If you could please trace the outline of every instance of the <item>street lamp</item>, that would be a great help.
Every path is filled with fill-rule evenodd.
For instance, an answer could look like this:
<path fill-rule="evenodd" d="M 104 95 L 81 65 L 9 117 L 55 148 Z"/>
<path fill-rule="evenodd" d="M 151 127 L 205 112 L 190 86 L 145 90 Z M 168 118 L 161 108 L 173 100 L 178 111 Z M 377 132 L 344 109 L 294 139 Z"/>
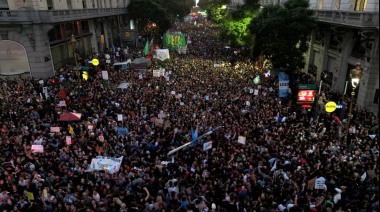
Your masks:
<path fill-rule="evenodd" d="M 351 94 L 351 100 L 350 105 L 349 112 L 347 120 L 346 132 L 345 141 L 346 146 L 347 144 L 348 135 L 349 133 L 350 121 L 352 114 L 352 108 L 355 95 L 355 90 L 358 85 L 359 85 L 360 79 L 362 75 L 362 70 L 360 61 L 356 63 L 356 68 L 351 70 L 350 76 L 352 80 L 352 84 L 353 90 Z"/>
<path fill-rule="evenodd" d="M 75 50 L 76 42 L 76 38 L 75 40 L 74 35 L 72 35 L 71 42 L 71 43 L 73 47 L 73 52 L 75 60 L 76 65 L 76 69 L 78 77 L 79 77 L 79 82 L 81 77 L 80 74 L 78 67 L 77 59 Z"/>

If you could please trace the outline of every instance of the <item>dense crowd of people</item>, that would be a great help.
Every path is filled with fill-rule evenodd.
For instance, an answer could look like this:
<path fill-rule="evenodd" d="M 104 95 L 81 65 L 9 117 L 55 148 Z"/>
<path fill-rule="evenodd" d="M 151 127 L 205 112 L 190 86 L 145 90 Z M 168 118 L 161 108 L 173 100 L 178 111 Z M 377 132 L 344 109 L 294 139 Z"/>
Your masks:
<path fill-rule="evenodd" d="M 109 80 L 103 80 L 101 69 L 97 68 L 90 72 L 88 80 L 79 79 L 77 74 L 70 65 L 58 70 L 55 77 L 44 80 L 31 78 L 17 81 L 1 80 L 0 135 L 0 211 L 118 212 L 148 211 L 155 212 L 240 212 L 279 211 L 284 212 L 313 211 L 379 211 L 378 140 L 378 119 L 370 111 L 354 106 L 350 129 L 346 129 L 347 114 L 341 121 L 337 114 L 320 111 L 317 118 L 305 108 L 295 105 L 295 99 L 298 84 L 312 83 L 314 79 L 302 72 L 293 73 L 290 84 L 291 92 L 288 98 L 278 98 L 278 78 L 274 75 L 266 77 L 260 61 L 252 61 L 242 53 L 237 53 L 218 41 L 216 25 L 203 24 L 185 24 L 179 28 L 191 37 L 187 55 L 171 51 L 171 58 L 163 62 L 155 62 L 143 77 L 131 70 L 113 71 L 111 66 L 107 66 Z M 95 156 L 123 157 L 119 171 L 112 174 L 105 170 L 91 170 L 90 163 Z M 315 107 L 322 107 L 328 100 L 343 101 L 338 93 L 326 90 Z M 220 129 L 189 146 L 185 147 L 170 155 L 169 152 L 220 126 Z M 67 122 L 59 121 L 60 116 L 68 112 L 82 113 L 81 120 Z M 137 57 L 141 49 L 129 49 L 125 57 Z M 165 76 L 154 77 L 151 70 L 165 68 Z M 38 153 L 31 149 L 33 145 L 44 145 L 43 153 Z M 117 89 L 118 84 L 127 82 L 131 86 L 126 89 Z M 211 141 L 213 147 L 204 151 L 203 144 Z M 349 142 L 344 143 L 345 131 L 349 130 Z M 61 132 L 51 132 L 51 127 L 59 127 Z M 259 74 L 261 81 L 257 84 L 253 81 Z M 321 180 L 324 184 L 315 186 L 316 179 Z M 71 136 L 71 145 L 66 142 L 66 136 Z M 118 128 L 128 128 L 119 134 Z M 59 105 L 64 100 L 67 106 Z M 117 117 L 123 114 L 122 121 Z M 257 96 L 252 90 L 258 90 Z"/>

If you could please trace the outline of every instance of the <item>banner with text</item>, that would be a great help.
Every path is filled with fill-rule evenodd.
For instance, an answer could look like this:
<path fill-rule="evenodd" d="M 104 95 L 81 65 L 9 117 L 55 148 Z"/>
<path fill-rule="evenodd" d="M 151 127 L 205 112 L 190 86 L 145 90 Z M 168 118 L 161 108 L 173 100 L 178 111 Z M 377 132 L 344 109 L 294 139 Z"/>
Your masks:
<path fill-rule="evenodd" d="M 289 77 L 286 73 L 282 72 L 281 71 L 278 75 L 279 79 L 279 97 L 288 97 L 289 83 Z"/>

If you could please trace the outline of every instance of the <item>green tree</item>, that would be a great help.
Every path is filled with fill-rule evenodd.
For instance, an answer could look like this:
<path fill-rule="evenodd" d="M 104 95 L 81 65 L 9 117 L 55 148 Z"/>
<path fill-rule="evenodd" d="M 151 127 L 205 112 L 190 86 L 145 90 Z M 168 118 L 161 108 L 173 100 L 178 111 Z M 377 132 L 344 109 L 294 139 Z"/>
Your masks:
<path fill-rule="evenodd" d="M 131 0 L 128 6 L 128 14 L 130 18 L 136 20 L 136 25 L 138 30 L 143 36 L 147 37 L 151 37 L 152 34 L 161 34 L 165 31 L 171 27 L 171 21 L 169 17 L 166 12 L 167 12 L 165 8 L 157 2 L 153 0 Z M 153 24 L 157 26 L 149 29 L 148 26 Z"/>
<path fill-rule="evenodd" d="M 312 11 L 308 9 L 309 5 L 308 1 L 304 0 L 289 0 L 285 2 L 284 6 L 276 5 L 267 6 L 261 10 L 259 14 L 254 18 L 252 20 L 248 28 L 251 34 L 255 36 L 252 54 L 254 58 L 258 58 L 261 55 L 272 56 L 271 60 L 274 68 L 287 68 L 291 70 L 296 70 L 304 67 L 304 54 L 308 49 L 308 37 L 313 29 L 316 27 L 316 21 L 312 16 Z"/>
<path fill-rule="evenodd" d="M 200 0 L 198 4 L 199 7 L 208 11 L 209 18 L 214 21 L 217 22 L 218 22 L 223 19 L 226 15 L 228 10 L 226 6 L 230 4 L 231 2 L 231 0 Z"/>
<path fill-rule="evenodd" d="M 239 46 L 249 44 L 247 45 L 252 45 L 252 39 L 247 28 L 251 21 L 256 15 L 259 11 L 260 6 L 257 0 L 246 0 L 244 5 L 238 6 L 236 10 L 227 15 L 227 16 L 221 24 L 221 27 L 219 33 L 219 39 L 227 43 L 232 46 Z"/>

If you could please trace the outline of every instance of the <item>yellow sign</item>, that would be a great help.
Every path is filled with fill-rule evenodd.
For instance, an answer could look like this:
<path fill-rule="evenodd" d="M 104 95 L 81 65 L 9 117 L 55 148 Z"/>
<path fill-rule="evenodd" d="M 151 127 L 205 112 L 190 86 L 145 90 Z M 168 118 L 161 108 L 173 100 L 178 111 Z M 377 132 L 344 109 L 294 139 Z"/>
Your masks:
<path fill-rule="evenodd" d="M 327 113 L 328 111 L 330 113 L 335 111 L 337 107 L 337 104 L 334 102 L 329 102 L 325 105 L 325 109 Z"/>
<path fill-rule="evenodd" d="M 99 60 L 98 59 L 94 59 L 93 58 L 92 63 L 94 66 L 98 66 L 99 64 Z"/>
<path fill-rule="evenodd" d="M 125 34 L 126 37 L 129 37 L 130 35 L 129 31 L 128 33 L 127 31 Z"/>
<path fill-rule="evenodd" d="M 87 82 L 88 78 L 88 72 L 87 71 L 83 71 L 83 72 L 82 76 L 84 80 L 85 79 Z"/>

